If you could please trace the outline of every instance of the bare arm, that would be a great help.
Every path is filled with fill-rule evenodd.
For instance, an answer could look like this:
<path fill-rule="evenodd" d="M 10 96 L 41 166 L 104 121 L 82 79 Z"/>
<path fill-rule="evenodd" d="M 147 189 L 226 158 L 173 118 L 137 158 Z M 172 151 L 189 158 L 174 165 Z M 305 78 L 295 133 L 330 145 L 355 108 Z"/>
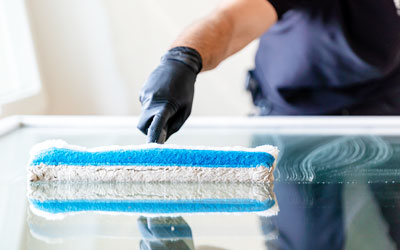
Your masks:
<path fill-rule="evenodd" d="M 277 15 L 275 10 L 271 4 L 266 0 L 225 0 L 210 14 L 188 27 L 176 40 L 171 47 L 182 46 L 186 46 L 196 49 L 202 57 L 203 61 L 203 71 L 209 70 L 214 68 L 222 61 L 243 48 L 252 41 L 260 36 L 272 26 L 277 20 Z"/>
<path fill-rule="evenodd" d="M 209 15 L 193 24 L 182 33 L 172 45 L 173 48 L 162 57 L 160 65 L 151 73 L 141 91 L 140 98 L 142 105 L 142 113 L 137 127 L 147 135 L 148 142 L 164 143 L 172 134 L 179 130 L 191 113 L 194 93 L 194 85 L 201 66 L 203 71 L 213 69 L 223 60 L 241 49 L 265 32 L 277 21 L 277 14 L 272 5 L 266 0 L 225 0 Z M 200 53 L 201 57 L 196 52 Z"/>

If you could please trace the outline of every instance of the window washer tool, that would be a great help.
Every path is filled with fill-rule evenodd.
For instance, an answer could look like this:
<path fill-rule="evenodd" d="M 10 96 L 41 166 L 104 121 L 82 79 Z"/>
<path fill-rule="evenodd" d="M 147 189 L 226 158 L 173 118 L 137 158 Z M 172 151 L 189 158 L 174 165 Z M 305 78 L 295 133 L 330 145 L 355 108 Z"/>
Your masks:
<path fill-rule="evenodd" d="M 217 182 L 231 182 L 264 183 L 273 181 L 273 172 L 278 152 L 276 147 L 268 145 L 260 146 L 255 148 L 237 147 L 221 147 L 187 146 L 151 143 L 142 145 L 120 146 L 108 146 L 89 149 L 83 147 L 70 145 L 63 141 L 54 140 L 44 142 L 34 146 L 31 151 L 31 157 L 28 167 L 28 177 L 31 182 L 40 181 L 66 181 L 89 182 Z"/>

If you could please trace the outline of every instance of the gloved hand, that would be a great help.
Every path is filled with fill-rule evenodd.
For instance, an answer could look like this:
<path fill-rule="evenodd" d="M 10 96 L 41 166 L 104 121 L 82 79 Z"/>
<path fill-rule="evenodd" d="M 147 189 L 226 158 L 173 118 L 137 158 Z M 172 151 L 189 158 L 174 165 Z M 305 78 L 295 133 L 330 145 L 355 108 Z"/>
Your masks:
<path fill-rule="evenodd" d="M 160 250 L 195 250 L 194 246 L 192 232 L 190 227 L 185 220 L 181 217 L 147 217 L 141 216 L 137 219 L 139 230 L 142 236 L 142 240 L 140 242 L 140 250 L 151 250 L 155 249 Z"/>
<path fill-rule="evenodd" d="M 175 47 L 167 52 L 162 58 L 160 64 L 151 74 L 142 89 L 140 95 L 140 101 L 142 105 L 142 113 L 137 127 L 144 133 L 147 134 L 147 142 L 163 143 L 174 133 L 179 130 L 191 113 L 194 93 L 194 85 L 197 75 L 201 71 L 202 65 L 202 60 L 200 55 L 196 50 L 186 47 Z"/>

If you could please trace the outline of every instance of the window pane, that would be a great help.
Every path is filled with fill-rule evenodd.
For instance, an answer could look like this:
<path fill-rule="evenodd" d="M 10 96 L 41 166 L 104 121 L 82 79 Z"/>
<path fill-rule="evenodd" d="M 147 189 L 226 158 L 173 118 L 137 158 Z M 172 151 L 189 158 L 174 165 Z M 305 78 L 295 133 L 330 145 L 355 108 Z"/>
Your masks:
<path fill-rule="evenodd" d="M 6 95 L 11 93 L 19 89 L 17 78 L 16 63 L 15 63 L 8 30 L 8 23 L 6 19 L 5 13 L 1 0 L 0 3 L 0 99 Z"/>

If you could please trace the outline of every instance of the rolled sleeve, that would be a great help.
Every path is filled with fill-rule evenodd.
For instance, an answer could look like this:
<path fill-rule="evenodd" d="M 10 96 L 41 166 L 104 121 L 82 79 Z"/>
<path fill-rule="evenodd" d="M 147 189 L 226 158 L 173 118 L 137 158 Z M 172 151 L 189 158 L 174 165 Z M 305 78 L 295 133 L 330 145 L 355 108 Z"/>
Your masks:
<path fill-rule="evenodd" d="M 290 9 L 293 8 L 293 4 L 292 1 L 284 0 L 266 0 L 273 6 L 277 13 L 278 17 L 278 19 L 281 19 L 282 15 Z"/>

